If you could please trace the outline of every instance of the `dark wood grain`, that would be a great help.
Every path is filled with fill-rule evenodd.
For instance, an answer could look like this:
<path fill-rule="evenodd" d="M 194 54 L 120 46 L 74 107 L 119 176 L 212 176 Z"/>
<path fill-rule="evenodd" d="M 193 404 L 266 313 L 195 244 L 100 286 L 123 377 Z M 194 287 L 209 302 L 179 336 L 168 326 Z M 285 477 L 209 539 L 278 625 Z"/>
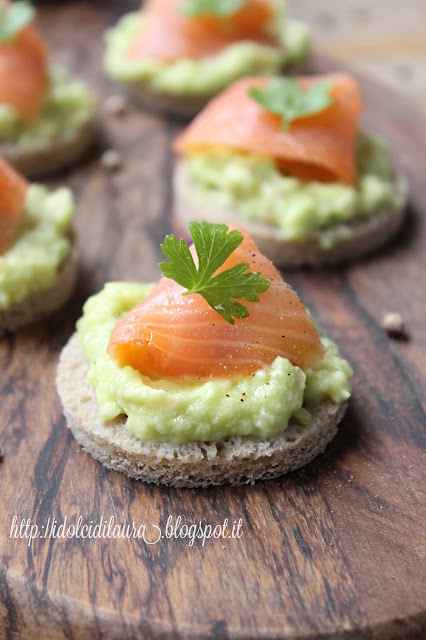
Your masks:
<path fill-rule="evenodd" d="M 179 124 L 131 109 L 125 119 L 104 118 L 104 144 L 123 151 L 124 171 L 111 175 L 100 169 L 96 153 L 82 166 L 52 182 L 52 186 L 66 183 L 73 187 L 78 205 L 76 223 L 82 255 L 79 288 L 71 304 L 48 320 L 0 341 L 0 496 L 0 638 L 53 640 L 98 638 L 103 640 L 164 639 L 301 639 L 408 640 L 425 638 L 424 449 L 426 358 L 425 296 L 426 244 L 424 167 L 426 160 L 422 122 L 397 98 L 362 78 L 367 125 L 391 139 L 396 161 L 410 178 L 411 202 L 406 227 L 393 244 L 368 261 L 342 269 L 286 274 L 331 337 L 338 341 L 355 370 L 353 399 L 338 436 L 325 453 L 307 467 L 284 478 L 250 487 L 174 490 L 145 485 L 109 471 L 82 451 L 66 428 L 54 386 L 55 370 L 59 351 L 72 332 L 85 298 L 111 279 L 153 280 L 158 276 L 159 244 L 169 228 L 171 156 L 169 144 Z M 48 518 L 73 522 L 80 514 L 86 523 L 114 516 L 117 522 L 164 526 L 169 515 L 190 524 L 201 519 L 213 525 L 242 517 L 243 533 L 241 540 L 212 540 L 189 547 L 187 541 L 163 539 L 151 546 L 136 540 L 37 539 L 28 547 L 26 541 L 9 537 L 13 515 L 44 525 Z M 100 2 L 43 6 L 40 18 L 57 61 L 68 65 L 92 82 L 100 99 L 117 90 L 100 74 L 101 33 L 131 2 Z M 386 310 L 400 310 L 412 338 L 408 341 L 389 341 L 379 324 Z M 325 70 L 329 62 L 317 56 L 316 67 Z"/>

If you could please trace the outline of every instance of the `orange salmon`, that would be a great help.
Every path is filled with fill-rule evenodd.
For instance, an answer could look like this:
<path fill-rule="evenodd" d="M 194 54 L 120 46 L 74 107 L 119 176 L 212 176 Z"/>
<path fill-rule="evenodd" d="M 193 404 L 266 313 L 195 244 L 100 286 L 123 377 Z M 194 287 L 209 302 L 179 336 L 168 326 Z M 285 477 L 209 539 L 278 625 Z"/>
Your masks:
<path fill-rule="evenodd" d="M 10 42 L 0 43 L 0 103 L 12 105 L 24 121 L 30 122 L 36 118 L 42 108 L 48 88 L 49 82 L 47 64 L 47 45 L 38 30 L 32 25 L 28 25 Z"/>
<path fill-rule="evenodd" d="M 2 255 L 9 247 L 18 229 L 24 207 L 28 185 L 27 181 L 12 168 L 5 160 L 0 157 L 0 255 Z"/>
<path fill-rule="evenodd" d="M 331 95 L 336 99 L 331 105 L 319 113 L 297 119 L 291 123 L 288 130 L 283 130 L 281 117 L 268 111 L 248 95 L 250 87 L 264 87 L 268 80 L 262 77 L 241 79 L 212 100 L 175 141 L 174 149 L 186 155 L 214 148 L 225 148 L 274 158 L 281 171 L 304 180 L 317 180 L 325 182 L 342 182 L 353 186 L 356 181 L 356 142 L 361 104 L 360 90 L 356 81 L 350 74 L 337 73 L 326 75 L 299 78 L 304 88 L 323 79 L 332 81 Z"/>
<path fill-rule="evenodd" d="M 249 40 L 270 46 L 277 46 L 276 42 L 268 32 L 268 25 L 272 18 L 272 11 L 270 3 L 264 0 L 251 0 L 234 14 L 224 17 L 218 17 L 214 15 L 186 16 L 180 12 L 180 7 L 184 4 L 184 0 L 150 0 L 143 9 L 144 21 L 139 34 L 129 50 L 129 57 L 140 58 L 153 58 L 165 61 L 171 61 L 182 58 L 198 59 L 216 54 L 235 42 Z"/>
<path fill-rule="evenodd" d="M 259 369 L 272 363 L 278 355 L 289 360 L 294 364 L 304 369 L 313 368 L 323 357 L 323 348 L 317 332 L 300 299 L 268 259 L 261 254 L 251 238 L 244 229 L 231 225 L 229 229 L 239 229 L 243 234 L 243 242 L 229 257 L 218 271 L 222 271 L 242 262 L 249 264 L 249 270 L 258 272 L 270 281 L 270 288 L 259 296 L 259 302 L 244 302 L 250 314 L 247 318 L 235 320 L 235 324 L 231 325 L 209 306 L 202 296 L 197 294 L 181 295 L 185 289 L 171 279 L 163 277 L 146 299 L 139 304 L 118 322 L 111 335 L 107 352 L 121 366 L 129 366 L 152 378 L 171 376 L 179 378 L 225 378 L 250 375 Z M 194 246 L 191 250 L 195 258 Z"/>

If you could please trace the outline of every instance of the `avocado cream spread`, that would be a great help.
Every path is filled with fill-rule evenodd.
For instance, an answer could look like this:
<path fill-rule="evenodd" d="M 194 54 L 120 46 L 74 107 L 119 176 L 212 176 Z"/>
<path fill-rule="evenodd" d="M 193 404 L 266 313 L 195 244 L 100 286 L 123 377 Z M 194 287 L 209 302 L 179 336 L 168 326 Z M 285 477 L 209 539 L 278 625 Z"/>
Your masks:
<path fill-rule="evenodd" d="M 57 277 L 59 269 L 70 254 L 71 244 L 69 233 L 73 211 L 73 199 L 69 188 L 60 188 L 51 194 L 42 186 L 34 184 L 28 188 L 25 207 L 18 235 L 10 248 L 0 256 L 0 311 L 20 302 L 30 295 L 53 285 Z"/>
<path fill-rule="evenodd" d="M 321 338 L 325 349 L 324 358 L 317 369 L 305 372 L 279 356 L 272 364 L 247 377 L 226 379 L 190 380 L 171 378 L 152 380 L 130 367 L 118 367 L 106 352 L 112 330 L 119 319 L 149 294 L 154 285 L 118 282 L 106 284 L 101 292 L 89 298 L 77 326 L 80 342 L 89 364 L 88 378 L 95 391 L 102 419 L 107 422 L 122 414 L 128 415 L 127 427 L 140 440 L 172 442 L 180 444 L 192 441 L 214 441 L 229 436 L 248 436 L 271 437 L 285 430 L 292 415 L 304 425 L 310 422 L 309 405 L 324 400 L 340 402 L 349 398 L 351 390 L 349 380 L 352 374 L 349 364 L 340 357 L 336 345 L 329 339 Z"/>
<path fill-rule="evenodd" d="M 397 196 L 394 185 L 387 146 L 380 138 L 360 132 L 357 147 L 358 180 L 355 188 L 341 183 L 326 183 L 307 181 L 284 175 L 278 170 L 273 159 L 226 150 L 214 150 L 193 154 L 184 158 L 191 180 L 199 185 L 208 197 L 215 200 L 219 206 L 233 209 L 245 218 L 260 221 L 279 228 L 288 241 L 304 241 L 317 236 L 324 248 L 332 246 L 334 239 L 333 234 L 323 233 L 332 225 L 370 216 L 386 206 L 392 205 Z"/>
<path fill-rule="evenodd" d="M 195 60 L 186 58 L 170 62 L 166 62 L 154 59 L 139 59 L 129 57 L 128 51 L 140 31 L 143 20 L 143 12 L 130 13 L 123 16 L 116 26 L 106 32 L 106 49 L 104 61 L 105 70 L 113 78 L 120 81 L 149 88 L 152 92 L 180 96 L 192 97 L 213 95 L 235 80 L 246 75 L 274 74 L 287 64 L 300 60 L 306 55 L 308 46 L 308 33 L 306 27 L 300 22 L 287 19 L 283 8 L 277 3 L 276 14 L 271 23 L 271 29 L 277 41 L 277 47 L 266 46 L 250 41 L 241 41 L 229 46 L 219 54 Z"/>
<path fill-rule="evenodd" d="M 24 122 L 12 106 L 0 103 L 0 141 L 14 142 L 23 148 L 37 147 L 44 144 L 73 134 L 93 118 L 95 110 L 95 99 L 90 90 L 82 83 L 71 78 L 68 72 L 64 70 L 54 70 L 51 75 L 50 85 L 43 108 L 35 121 L 30 123 Z"/>

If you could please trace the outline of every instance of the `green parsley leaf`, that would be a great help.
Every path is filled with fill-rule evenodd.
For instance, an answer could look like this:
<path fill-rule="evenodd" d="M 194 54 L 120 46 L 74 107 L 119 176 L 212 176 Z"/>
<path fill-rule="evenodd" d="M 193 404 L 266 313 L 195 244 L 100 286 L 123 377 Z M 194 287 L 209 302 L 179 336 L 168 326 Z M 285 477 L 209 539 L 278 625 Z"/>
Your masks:
<path fill-rule="evenodd" d="M 266 86 L 262 88 L 253 87 L 249 89 L 249 95 L 269 111 L 282 117 L 284 130 L 288 130 L 289 126 L 294 120 L 321 112 L 330 106 L 335 100 L 329 93 L 332 87 L 332 83 L 327 80 L 320 81 L 312 85 L 305 90 L 301 86 L 299 80 L 288 78 L 274 78 L 269 80 Z"/>
<path fill-rule="evenodd" d="M 178 240 L 175 235 L 167 235 L 161 248 L 164 254 L 170 261 L 160 263 L 160 267 L 164 276 L 172 279 L 187 289 L 182 295 L 198 293 L 203 297 L 212 308 L 231 324 L 235 323 L 234 318 L 241 319 L 249 315 L 247 308 L 236 300 L 244 300 L 255 302 L 259 300 L 258 294 L 265 292 L 271 284 L 260 273 L 254 272 L 248 272 L 249 263 L 240 263 L 214 276 L 213 275 L 240 244 L 243 239 L 242 233 L 236 230 L 228 232 L 228 225 L 220 224 L 190 222 L 189 227 L 194 243 L 198 259 L 198 270 L 187 244 L 182 240 Z"/>
<path fill-rule="evenodd" d="M 222 17 L 228 17 L 236 12 L 247 4 L 248 0 L 186 0 L 181 6 L 180 10 L 183 15 L 190 17 L 201 15 L 214 15 Z"/>
<path fill-rule="evenodd" d="M 0 43 L 9 42 L 13 40 L 25 26 L 32 22 L 35 16 L 35 9 L 31 3 L 26 0 L 19 0 L 8 6 L 6 4 L 3 0 L 0 0 Z"/>

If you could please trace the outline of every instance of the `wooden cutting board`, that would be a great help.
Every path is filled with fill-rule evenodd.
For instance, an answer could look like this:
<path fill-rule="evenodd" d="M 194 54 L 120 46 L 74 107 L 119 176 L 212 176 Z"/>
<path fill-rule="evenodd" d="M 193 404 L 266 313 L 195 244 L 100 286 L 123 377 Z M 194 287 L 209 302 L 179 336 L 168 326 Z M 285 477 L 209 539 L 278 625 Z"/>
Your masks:
<path fill-rule="evenodd" d="M 405 229 L 391 245 L 371 259 L 346 268 L 285 274 L 330 336 L 336 340 L 355 369 L 353 398 L 338 435 L 323 455 L 299 472 L 254 486 L 200 490 L 176 490 L 146 485 L 107 470 L 81 450 L 66 427 L 54 385 L 58 353 L 72 332 L 84 300 L 109 280 L 126 279 L 150 281 L 158 277 L 159 245 L 169 228 L 171 157 L 170 144 L 180 124 L 132 108 L 124 118 L 103 118 L 108 145 L 122 151 L 125 169 L 111 176 L 101 169 L 95 154 L 82 166 L 50 184 L 70 184 L 78 202 L 76 224 L 81 250 L 81 276 L 74 300 L 48 320 L 0 340 L 0 446 L 4 457 L 0 465 L 0 637 L 10 639 L 73 640 L 188 639 L 390 639 L 405 640 L 425 637 L 424 490 L 424 391 L 426 379 L 425 273 L 426 269 L 426 201 L 424 127 L 402 100 L 361 78 L 365 99 L 365 123 L 391 140 L 396 162 L 407 173 L 412 193 Z M 43 6 L 39 16 L 56 58 L 92 82 L 101 100 L 116 90 L 100 73 L 101 33 L 123 11 L 138 3 L 111 2 Z M 159 526 L 164 536 L 168 517 L 187 525 L 202 522 L 213 526 L 242 519 L 241 538 L 197 540 L 162 538 L 154 545 L 143 540 L 38 538 L 28 545 L 26 539 L 9 538 L 14 516 L 42 527 L 51 522 L 75 524 L 80 515 L 86 524 L 114 519 L 117 524 L 146 523 L 146 539 L 155 540 Z M 379 325 L 383 312 L 400 310 L 412 339 L 392 342 Z M 328 70 L 329 62 L 316 56 L 316 69 Z"/>

